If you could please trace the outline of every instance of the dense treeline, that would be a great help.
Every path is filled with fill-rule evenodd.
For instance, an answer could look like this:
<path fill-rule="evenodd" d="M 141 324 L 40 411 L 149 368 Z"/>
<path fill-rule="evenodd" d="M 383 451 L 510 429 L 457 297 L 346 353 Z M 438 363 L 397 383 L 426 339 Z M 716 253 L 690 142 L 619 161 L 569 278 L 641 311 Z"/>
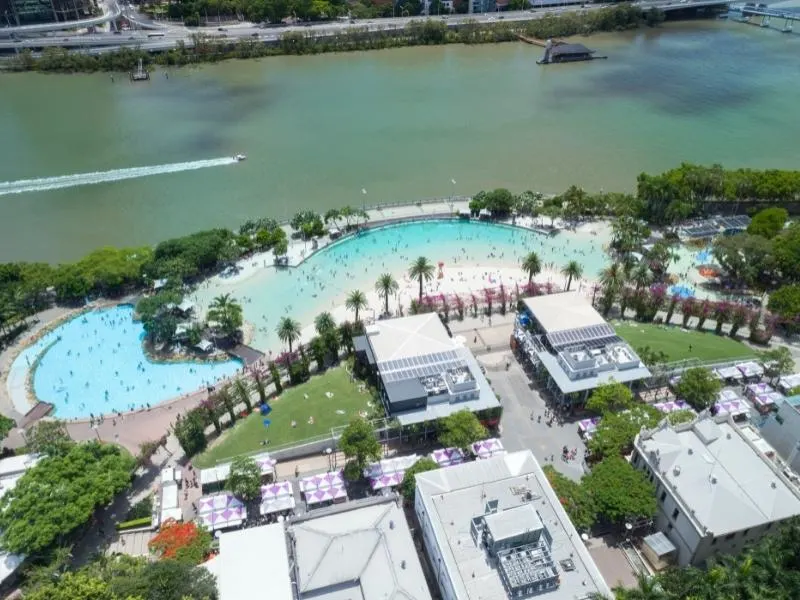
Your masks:
<path fill-rule="evenodd" d="M 457 43 L 472 44 L 516 41 L 519 34 L 539 38 L 563 37 L 573 35 L 585 35 L 601 31 L 616 31 L 637 28 L 643 21 L 643 12 L 627 3 L 581 14 L 573 12 L 524 22 L 469 23 L 455 28 L 448 28 L 445 22 L 430 19 L 411 23 L 399 31 L 372 31 L 355 27 L 347 31 L 328 36 L 317 36 L 314 31 L 285 33 L 277 44 L 269 45 L 254 39 L 231 40 L 199 34 L 194 36 L 191 44 L 180 43 L 174 48 L 161 54 L 152 54 L 140 49 L 123 48 L 115 52 L 93 55 L 71 52 L 61 48 L 45 48 L 38 58 L 26 50 L 9 60 L 8 65 L 11 70 L 23 71 L 32 70 L 56 72 L 127 71 L 133 69 L 141 58 L 145 66 L 158 65 L 177 66 L 236 58 L 240 59 L 289 54 L 308 54 L 385 49 L 410 46 Z"/>
<path fill-rule="evenodd" d="M 614 590 L 617 600 L 655 599 L 660 600 L 755 600 L 759 599 L 790 600 L 797 598 L 800 587 L 800 520 L 794 518 L 784 523 L 777 534 L 765 537 L 753 545 L 748 545 L 738 555 L 720 555 L 711 560 L 706 570 L 693 567 L 670 568 L 650 578 L 641 576 L 636 588 L 628 589 L 618 588 Z"/>
<path fill-rule="evenodd" d="M 683 162 L 681 166 L 658 175 L 641 174 L 637 181 L 637 196 L 643 203 L 643 217 L 656 224 L 669 224 L 684 219 L 704 214 L 706 204 L 710 202 L 791 202 L 800 200 L 800 171 L 739 169 L 727 170 L 718 164 L 708 167 Z"/>
<path fill-rule="evenodd" d="M 47 307 L 54 301 L 67 305 L 77 305 L 95 297 L 117 297 L 141 289 L 159 279 L 165 280 L 167 289 L 175 290 L 183 284 L 216 271 L 250 252 L 274 249 L 277 255 L 285 253 L 288 243 L 285 232 L 273 218 L 246 222 L 237 232 L 225 229 L 208 230 L 161 242 L 154 247 L 122 248 L 105 247 L 94 251 L 78 261 L 54 266 L 42 263 L 14 263 L 0 264 L 0 333 L 9 333 L 27 316 Z"/>

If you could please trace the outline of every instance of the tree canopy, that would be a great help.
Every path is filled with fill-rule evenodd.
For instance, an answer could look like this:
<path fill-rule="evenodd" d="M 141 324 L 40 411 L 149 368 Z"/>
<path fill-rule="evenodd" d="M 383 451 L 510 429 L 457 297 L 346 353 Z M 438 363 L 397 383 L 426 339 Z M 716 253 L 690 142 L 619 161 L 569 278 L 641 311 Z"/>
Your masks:
<path fill-rule="evenodd" d="M 228 479 L 226 483 L 226 489 L 228 489 L 236 495 L 248 501 L 252 501 L 260 498 L 261 474 L 261 469 L 252 457 L 240 456 L 233 459 L 231 465 Z"/>
<path fill-rule="evenodd" d="M 721 383 L 708 369 L 701 367 L 689 368 L 681 374 L 680 379 L 676 387 L 676 392 L 679 398 L 683 399 L 698 411 L 704 410 L 709 407 L 716 401 L 717 395 L 721 388 Z"/>
<path fill-rule="evenodd" d="M 798 328 L 798 315 L 800 315 L 800 285 L 786 285 L 771 293 L 768 302 L 768 307 L 770 311 L 782 317 L 787 325 L 794 329 Z"/>
<path fill-rule="evenodd" d="M 468 410 L 464 409 L 453 413 L 440 420 L 440 430 L 438 436 L 438 440 L 444 447 L 453 447 L 461 449 L 465 449 L 475 442 L 486 438 L 487 434 L 487 430 L 480 422 L 476 415 Z"/>
<path fill-rule="evenodd" d="M 622 383 L 611 381 L 600 385 L 594 389 L 586 404 L 586 409 L 601 414 L 623 410 L 631 408 L 634 404 L 634 398 L 630 389 Z"/>
<path fill-rule="evenodd" d="M 400 491 L 406 500 L 410 502 L 414 501 L 416 486 L 415 475 L 427 471 L 438 469 L 439 465 L 432 459 L 426 456 L 419 459 L 408 469 L 405 472 L 404 477 L 400 486 Z"/>
<path fill-rule="evenodd" d="M 26 432 L 25 436 L 27 449 L 31 452 L 42 455 L 51 456 L 59 456 L 67 453 L 74 443 L 71 439 L 63 421 L 55 420 L 40 420 L 30 427 Z"/>
<path fill-rule="evenodd" d="M 74 445 L 64 454 L 45 457 L 21 477 L 16 486 L 0 499 L 0 545 L 9 552 L 27 554 L 39 553 L 64 539 L 77 528 L 89 520 L 96 508 L 108 504 L 116 494 L 130 485 L 132 472 L 135 465 L 134 458 L 115 445 L 88 442 Z"/>
<path fill-rule="evenodd" d="M 619 456 L 631 447 L 636 436 L 640 431 L 642 427 L 651 428 L 658 424 L 663 416 L 657 409 L 649 405 L 639 404 L 628 410 L 616 413 L 611 412 L 604 414 L 594 434 L 588 444 L 589 449 L 597 456 L 606 457 Z"/>
<path fill-rule="evenodd" d="M 582 484 L 593 499 L 599 514 L 611 522 L 620 523 L 626 520 L 654 516 L 657 509 L 654 485 L 646 479 L 643 472 L 634 468 L 627 460 L 618 456 L 611 456 L 594 465 L 590 473 L 584 477 Z"/>
<path fill-rule="evenodd" d="M 754 215 L 746 231 L 752 235 L 758 235 L 768 239 L 774 238 L 783 228 L 788 218 L 788 211 L 784 208 L 773 207 L 766 209 L 760 211 Z"/>
<path fill-rule="evenodd" d="M 584 486 L 560 473 L 551 464 L 542 467 L 550 484 L 574 525 L 579 530 L 589 530 L 595 522 L 597 517 L 597 508 L 592 497 Z"/>
<path fill-rule="evenodd" d="M 339 441 L 339 446 L 348 459 L 352 459 L 359 471 L 362 471 L 370 460 L 378 460 L 381 455 L 381 448 L 375 434 L 374 427 L 365 419 L 360 417 L 351 421 L 342 434 Z"/>

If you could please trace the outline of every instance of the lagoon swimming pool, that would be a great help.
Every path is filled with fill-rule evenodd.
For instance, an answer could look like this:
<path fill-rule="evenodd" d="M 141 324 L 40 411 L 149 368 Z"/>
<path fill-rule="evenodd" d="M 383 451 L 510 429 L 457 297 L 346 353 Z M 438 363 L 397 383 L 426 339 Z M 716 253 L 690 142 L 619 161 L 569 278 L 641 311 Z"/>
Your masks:
<path fill-rule="evenodd" d="M 66 419 L 134 409 L 157 404 L 171 398 L 194 391 L 231 375 L 241 368 L 241 362 L 234 360 L 209 364 L 181 362 L 156 364 L 148 359 L 142 348 L 143 324 L 133 321 L 133 307 L 128 304 L 115 307 L 90 311 L 62 324 L 20 353 L 10 368 L 7 385 L 15 405 L 20 412 L 24 412 L 24 386 L 30 368 L 35 367 L 33 381 L 35 394 L 39 399 L 55 405 L 55 416 Z"/>
<path fill-rule="evenodd" d="M 507 225 L 470 221 L 432 219 L 388 225 L 369 229 L 357 235 L 347 237 L 314 253 L 298 267 L 284 270 L 264 269 L 257 274 L 232 286 L 223 283 L 199 290 L 194 300 L 205 307 L 213 297 L 228 291 L 242 302 L 245 319 L 256 326 L 252 344 L 261 350 L 281 347 L 274 330 L 280 318 L 287 315 L 305 325 L 321 312 L 341 305 L 346 294 L 353 289 L 371 291 L 380 273 L 392 272 L 400 281 L 412 260 L 425 255 L 433 265 L 443 261 L 448 276 L 457 275 L 459 267 L 519 267 L 522 257 L 531 251 L 536 251 L 545 267 L 552 262 L 558 271 L 572 258 L 583 265 L 585 278 L 594 278 L 609 260 L 602 247 L 608 242 L 607 236 L 581 232 L 564 231 L 554 236 Z M 477 287 L 497 284 L 488 282 Z M 564 285 L 560 276 L 557 283 Z"/>

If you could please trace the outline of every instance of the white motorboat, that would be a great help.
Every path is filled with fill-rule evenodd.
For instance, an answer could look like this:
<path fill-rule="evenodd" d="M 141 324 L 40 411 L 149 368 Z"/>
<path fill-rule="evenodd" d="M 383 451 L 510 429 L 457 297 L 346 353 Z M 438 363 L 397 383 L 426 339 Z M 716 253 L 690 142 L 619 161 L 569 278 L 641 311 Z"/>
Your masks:
<path fill-rule="evenodd" d="M 234 156 L 235 160 L 239 162 L 244 161 L 248 158 L 245 156 L 247 155 L 239 153 L 241 154 L 237 154 Z"/>

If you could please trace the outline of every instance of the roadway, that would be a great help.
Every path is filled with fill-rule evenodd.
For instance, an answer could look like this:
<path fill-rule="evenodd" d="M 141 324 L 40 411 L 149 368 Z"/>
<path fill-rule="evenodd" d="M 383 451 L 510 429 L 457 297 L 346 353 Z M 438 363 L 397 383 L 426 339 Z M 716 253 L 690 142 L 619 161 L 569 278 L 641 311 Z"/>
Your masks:
<path fill-rule="evenodd" d="M 495 13 L 423 17 L 403 17 L 368 20 L 343 21 L 274 27 L 266 27 L 250 23 L 242 23 L 229 26 L 188 28 L 180 24 L 158 24 L 145 21 L 127 8 L 119 9 L 131 21 L 151 31 L 130 30 L 126 31 L 78 34 L 50 32 L 41 36 L 28 35 L 16 39 L 0 40 L 0 49 L 40 49 L 48 47 L 62 47 L 80 49 L 93 53 L 112 51 L 122 47 L 137 47 L 150 51 L 162 51 L 175 47 L 179 41 L 191 46 L 191 36 L 199 33 L 221 37 L 233 41 L 248 38 L 265 42 L 276 42 L 287 32 L 305 32 L 320 37 L 335 35 L 355 28 L 371 31 L 389 31 L 403 28 L 414 22 L 423 22 L 429 18 L 442 21 L 451 27 L 468 23 L 515 22 L 537 19 L 549 15 L 577 9 L 587 11 L 599 10 L 609 5 L 601 4 L 588 4 L 583 8 L 577 5 L 560 4 L 526 11 L 514 11 Z M 664 10 L 677 10 L 722 4 L 719 0 L 651 0 L 634 3 L 644 10 L 654 7 Z M 8 31 L 0 28 L 0 37 Z"/>

